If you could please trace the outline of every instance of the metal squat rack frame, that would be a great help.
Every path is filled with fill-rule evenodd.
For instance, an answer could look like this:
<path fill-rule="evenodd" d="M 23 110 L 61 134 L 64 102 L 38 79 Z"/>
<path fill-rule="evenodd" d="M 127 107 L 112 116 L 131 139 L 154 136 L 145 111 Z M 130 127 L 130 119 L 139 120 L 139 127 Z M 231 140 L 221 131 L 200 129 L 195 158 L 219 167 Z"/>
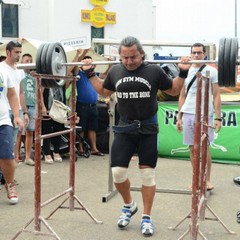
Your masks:
<path fill-rule="evenodd" d="M 198 89 L 196 97 L 196 119 L 195 124 L 194 147 L 193 165 L 192 186 L 192 191 L 183 189 L 156 188 L 156 192 L 161 193 L 187 194 L 192 195 L 192 201 L 191 212 L 186 215 L 183 219 L 174 226 L 168 229 L 175 230 L 186 218 L 191 218 L 191 222 L 189 224 L 189 229 L 177 240 L 181 240 L 189 234 L 191 235 L 191 240 L 197 240 L 197 237 L 199 234 L 202 239 L 207 240 L 207 239 L 200 230 L 199 227 L 198 220 L 211 220 L 218 221 L 224 228 L 229 234 L 235 234 L 235 232 L 231 231 L 208 205 L 207 203 L 207 199 L 210 195 L 206 188 L 207 184 L 206 177 L 208 169 L 207 168 L 207 162 L 208 128 L 213 126 L 208 126 L 208 114 L 209 92 L 209 83 L 210 73 L 211 72 L 207 71 L 207 76 L 203 77 L 200 72 L 197 75 L 197 89 Z M 102 202 L 106 202 L 110 199 L 117 194 L 117 192 L 113 185 L 113 180 L 111 170 L 111 146 L 114 136 L 112 131 L 110 131 L 109 146 L 109 165 L 108 188 L 108 193 L 102 198 Z M 113 97 L 110 99 L 109 116 L 110 130 L 112 127 L 115 123 L 115 102 Z M 141 186 L 131 186 L 131 191 L 141 191 Z M 204 215 L 207 208 L 214 217 L 211 218 Z M 203 118 L 201 120 L 201 115 L 202 101 L 204 110 L 203 114 Z M 203 81 L 204 83 L 204 102 L 202 99 Z"/>
<path fill-rule="evenodd" d="M 45 237 L 47 236 L 52 237 L 58 240 L 62 240 L 57 234 L 50 226 L 46 220 L 50 218 L 59 208 L 68 209 L 71 211 L 78 210 L 84 210 L 92 219 L 96 223 L 102 223 L 102 221 L 97 220 L 92 214 L 84 205 L 81 201 L 75 194 L 75 148 L 76 126 L 76 117 L 75 113 L 76 105 L 76 98 L 75 94 L 72 94 L 70 119 L 70 129 L 65 130 L 53 133 L 42 135 L 41 134 L 42 108 L 42 104 L 40 100 L 40 96 L 42 95 L 42 78 L 48 81 L 60 79 L 72 81 L 72 92 L 75 93 L 76 89 L 76 82 L 78 79 L 77 77 L 63 76 L 56 76 L 44 74 L 34 74 L 33 72 L 33 76 L 36 80 L 36 108 L 35 131 L 35 176 L 34 211 L 34 217 L 19 231 L 15 235 L 12 240 L 16 239 L 21 233 L 26 232 Z M 41 202 L 41 140 L 44 139 L 60 135 L 66 133 L 70 133 L 70 148 L 69 171 L 69 188 L 57 195 L 42 203 Z M 45 218 L 41 216 L 41 208 L 45 206 L 58 199 L 67 194 L 69 195 Z M 41 224 L 42 222 L 49 232 L 50 233 L 45 233 L 41 231 Z M 27 229 L 32 222 L 34 223 L 34 230 Z M 79 207 L 74 207 L 74 200 L 81 206 Z M 64 207 L 64 203 L 69 199 L 69 205 Z"/>
<path fill-rule="evenodd" d="M 207 239 L 201 231 L 200 232 L 198 220 L 204 221 L 205 220 L 209 220 L 218 221 L 224 228 L 229 234 L 235 234 L 235 232 L 231 231 L 210 207 L 207 203 L 208 197 L 211 193 L 207 191 L 207 174 L 208 170 L 207 163 L 208 132 L 208 128 L 211 127 L 208 123 L 209 115 L 208 116 L 209 108 L 209 87 L 210 71 L 206 71 L 206 77 L 202 77 L 201 73 L 197 73 L 197 83 L 196 104 L 195 129 L 194 139 L 193 162 L 192 187 L 192 200 L 191 211 L 178 223 L 173 227 L 169 227 L 169 229 L 174 230 L 187 218 L 191 218 L 191 222 L 189 224 L 189 229 L 177 240 L 181 240 L 189 234 L 190 234 L 191 240 L 197 240 L 198 234 L 202 239 L 207 240 Z M 214 216 L 212 217 L 205 217 L 206 209 Z M 202 101 L 202 91 L 204 91 L 204 98 Z M 201 111 L 202 107 L 203 103 L 203 117 Z"/>

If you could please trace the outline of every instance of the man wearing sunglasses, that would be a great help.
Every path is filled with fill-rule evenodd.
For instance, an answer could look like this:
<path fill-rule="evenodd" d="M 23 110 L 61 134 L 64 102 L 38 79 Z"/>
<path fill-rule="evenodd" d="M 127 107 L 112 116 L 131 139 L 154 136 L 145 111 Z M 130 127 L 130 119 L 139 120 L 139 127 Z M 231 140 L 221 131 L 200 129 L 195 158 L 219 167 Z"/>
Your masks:
<path fill-rule="evenodd" d="M 199 89 L 197 89 L 197 80 L 192 81 L 193 79 L 197 72 L 201 71 L 202 76 L 206 76 L 206 72 L 209 71 L 210 72 L 209 85 L 209 115 L 208 124 L 213 126 L 216 132 L 220 131 L 221 127 L 221 102 L 219 84 L 218 86 L 217 70 L 212 67 L 207 65 L 203 67 L 202 63 L 197 64 L 192 64 L 188 72 L 188 76 L 185 81 L 184 85 L 182 89 L 179 97 L 178 110 L 178 114 L 177 127 L 178 131 L 183 131 L 183 143 L 190 146 L 190 158 L 193 165 L 194 126 L 195 122 L 196 104 L 196 94 Z M 206 49 L 204 45 L 200 43 L 195 43 L 191 48 L 191 60 L 204 60 L 206 56 Z M 211 169 L 211 157 L 208 145 L 207 152 L 207 190 L 212 190 L 214 187 L 210 181 Z M 209 144 L 213 143 L 214 137 L 214 132 L 213 128 L 208 128 L 208 138 Z M 215 118 L 213 123 L 213 116 L 215 113 Z M 203 106 L 202 108 L 202 114 L 203 112 Z M 190 83 L 192 82 L 192 86 Z"/>

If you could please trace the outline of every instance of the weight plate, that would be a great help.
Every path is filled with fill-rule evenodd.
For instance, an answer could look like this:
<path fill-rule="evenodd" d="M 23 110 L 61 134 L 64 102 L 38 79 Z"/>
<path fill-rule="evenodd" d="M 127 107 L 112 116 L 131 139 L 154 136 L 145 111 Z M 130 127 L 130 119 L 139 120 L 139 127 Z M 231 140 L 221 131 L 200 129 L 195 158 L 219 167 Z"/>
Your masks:
<path fill-rule="evenodd" d="M 49 45 L 49 43 L 45 43 L 42 49 L 41 58 L 41 71 L 42 69 L 41 73 L 43 74 L 46 74 L 47 73 L 46 66 L 46 57 Z"/>
<path fill-rule="evenodd" d="M 224 56 L 225 42 L 226 38 L 221 38 L 219 42 L 218 55 L 218 82 L 219 86 L 224 86 Z"/>
<path fill-rule="evenodd" d="M 66 76 L 67 74 L 67 66 L 63 66 L 62 63 L 67 63 L 67 58 L 64 50 L 61 44 L 59 43 L 50 43 L 49 47 L 48 48 L 46 59 L 46 68 L 47 74 L 51 74 L 57 76 Z M 61 87 L 65 84 L 65 80 L 61 79 L 55 81 L 53 81 L 52 86 L 53 87 Z"/>
<path fill-rule="evenodd" d="M 67 74 L 67 66 L 63 66 L 62 63 L 66 63 L 67 62 L 67 58 L 64 50 L 61 44 L 59 43 L 51 43 L 48 49 L 47 58 L 46 56 L 47 69 L 47 73 L 50 74 L 57 76 L 66 76 Z M 60 79 L 53 82 L 54 86 L 52 87 L 61 87 L 65 84 L 65 80 L 61 79 Z"/>
<path fill-rule="evenodd" d="M 43 49 L 42 48 L 41 59 L 41 73 L 43 74 L 47 74 L 47 70 L 46 59 L 47 54 L 50 43 L 45 43 Z M 41 81 L 42 86 L 45 88 L 50 88 L 51 86 L 50 80 L 51 81 L 53 81 L 45 78 L 42 78 Z"/>
<path fill-rule="evenodd" d="M 61 44 L 59 43 L 51 43 L 49 47 L 48 53 L 47 56 L 47 72 L 50 74 L 62 76 L 66 76 L 67 72 L 67 68 L 66 66 L 62 66 L 62 63 L 66 63 L 67 61 L 66 55 L 64 50 Z"/>
<path fill-rule="evenodd" d="M 231 41 L 230 59 L 230 71 L 229 86 L 233 86 L 232 87 L 236 86 L 237 75 L 237 71 L 238 65 L 237 66 L 238 54 L 238 38 L 232 38 Z"/>
<path fill-rule="evenodd" d="M 224 86 L 229 87 L 230 85 L 230 60 L 231 44 L 231 38 L 226 38 L 225 42 L 224 53 L 224 60 L 223 58 L 224 64 L 224 70 L 223 74 Z"/>
<path fill-rule="evenodd" d="M 37 50 L 36 57 L 36 73 L 40 74 L 42 73 L 41 66 L 41 58 L 42 50 L 45 45 L 46 44 L 41 44 Z"/>

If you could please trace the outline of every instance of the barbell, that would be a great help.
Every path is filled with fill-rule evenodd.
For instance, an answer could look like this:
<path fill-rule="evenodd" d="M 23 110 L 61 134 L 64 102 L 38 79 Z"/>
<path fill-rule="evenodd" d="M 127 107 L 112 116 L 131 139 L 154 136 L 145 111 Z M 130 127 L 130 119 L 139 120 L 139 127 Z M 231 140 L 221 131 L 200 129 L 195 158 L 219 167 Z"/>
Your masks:
<path fill-rule="evenodd" d="M 45 43 L 40 46 L 37 51 L 36 58 L 36 64 L 18 64 L 17 67 L 19 69 L 36 69 L 36 73 L 41 74 L 48 74 L 56 76 L 67 76 L 67 66 L 81 66 L 86 64 L 82 62 L 74 62 L 68 63 L 66 55 L 64 49 L 60 43 L 56 42 L 57 43 Z M 239 65 L 238 56 L 238 38 L 221 38 L 219 42 L 218 55 L 218 61 L 214 60 L 193 60 L 188 63 L 197 63 L 214 64 L 218 65 L 218 80 L 219 86 L 232 87 L 236 85 L 237 73 L 237 66 Z M 42 86 L 46 88 L 59 87 L 63 86 L 66 80 L 62 79 L 54 80 L 48 81 L 50 80 L 42 78 Z M 181 60 L 146 60 L 146 62 L 158 64 L 166 64 L 181 63 Z M 120 63 L 120 61 L 94 61 L 90 64 L 97 65 L 103 65 L 116 64 Z"/>

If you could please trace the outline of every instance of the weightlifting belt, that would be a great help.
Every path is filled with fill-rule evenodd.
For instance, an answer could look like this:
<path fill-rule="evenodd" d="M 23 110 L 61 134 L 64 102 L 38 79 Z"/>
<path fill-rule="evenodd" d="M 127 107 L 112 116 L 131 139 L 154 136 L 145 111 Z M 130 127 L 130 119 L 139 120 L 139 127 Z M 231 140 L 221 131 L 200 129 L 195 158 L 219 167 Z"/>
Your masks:
<path fill-rule="evenodd" d="M 127 133 L 133 131 L 135 131 L 139 129 L 144 126 L 153 124 L 157 124 L 157 113 L 150 118 L 145 120 L 139 121 L 141 120 L 131 120 L 133 121 L 127 120 L 127 121 L 120 118 L 120 124 L 121 125 L 116 125 L 112 126 L 113 132 L 116 133 Z M 121 124 L 122 122 L 123 124 L 122 126 Z"/>

